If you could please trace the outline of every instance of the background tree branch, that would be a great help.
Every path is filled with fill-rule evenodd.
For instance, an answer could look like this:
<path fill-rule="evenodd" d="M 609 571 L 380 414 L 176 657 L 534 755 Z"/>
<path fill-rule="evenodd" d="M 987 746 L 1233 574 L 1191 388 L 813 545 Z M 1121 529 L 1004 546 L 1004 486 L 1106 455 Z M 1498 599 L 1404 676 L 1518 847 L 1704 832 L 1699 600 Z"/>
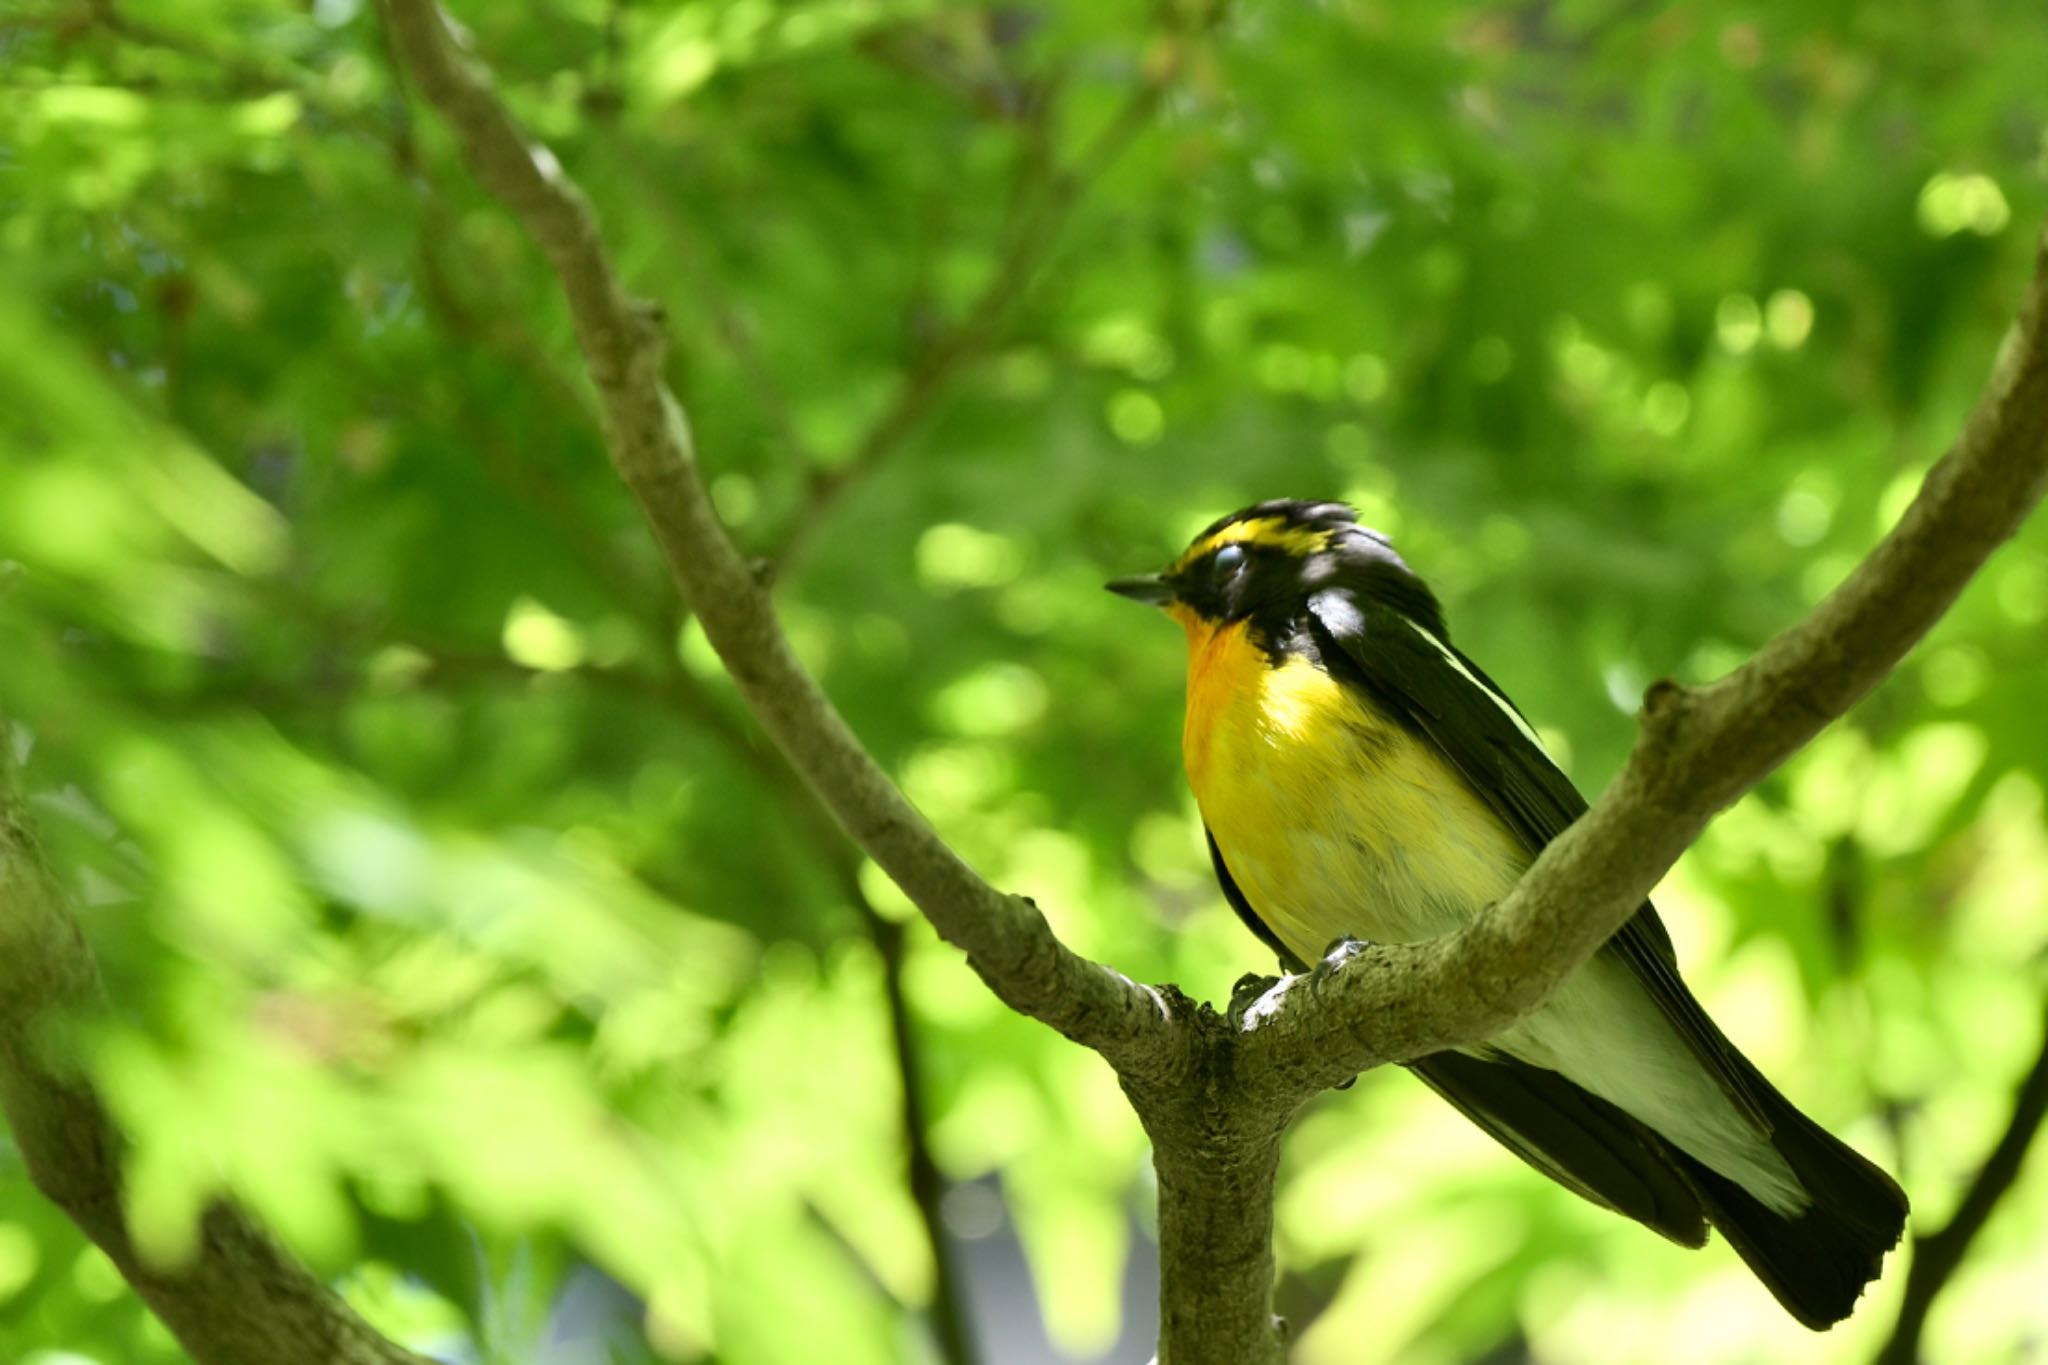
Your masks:
<path fill-rule="evenodd" d="M 1540 1006 L 1570 972 L 1619 928 L 1710 821 L 1873 688 L 1942 615 L 1993 551 L 2015 533 L 2048 488 L 2048 236 L 2037 238 L 2035 270 L 2013 331 L 1961 436 L 1929 474 L 1899 523 L 1813 612 L 1772 639 L 1752 659 L 1719 681 L 1694 690 L 1664 679 L 1644 697 L 1641 737 L 1621 773 L 1584 816 L 1547 848 L 1509 896 L 1456 935 L 1418 945 L 1375 947 L 1351 959 L 1318 994 L 1301 1004 L 1287 980 L 1250 1013 L 1253 1057 L 1277 1076 L 1306 1066 L 1298 1086 L 1311 1094 L 1367 1067 L 1486 1039 Z"/>
<path fill-rule="evenodd" d="M 696 471 L 686 420 L 661 378 L 661 321 L 623 291 L 587 203 L 546 148 L 527 141 L 437 6 L 411 0 L 387 0 L 382 9 L 420 92 L 450 121 L 473 173 L 517 214 L 552 264 L 567 296 L 576 332 L 603 404 L 609 454 L 645 516 L 676 582 L 754 713 L 841 823 L 1008 1004 L 1124 1065 L 1150 1067 L 1162 1012 L 1157 994 L 1074 954 L 1058 942 L 1033 904 L 994 891 L 959 860 L 872 761 L 795 656 L 776 623 L 765 586 L 739 554 L 715 514 Z"/>
<path fill-rule="evenodd" d="M 800 560 L 824 516 L 843 495 L 882 465 L 944 393 L 947 382 L 965 365 L 985 354 L 999 339 L 1003 323 L 1037 275 L 1065 223 L 1088 192 L 1151 123 L 1187 60 L 1187 35 L 1176 35 L 1122 104 L 1069 166 L 1049 167 L 1033 156 L 1010 238 L 982 289 L 962 314 L 919 354 L 891 400 L 842 460 L 811 470 L 800 505 L 765 556 L 783 573 Z M 1222 0 L 1203 0 L 1192 32 L 1206 32 L 1221 20 Z M 1041 127 L 1049 112 L 1034 110 L 1034 126 Z M 1165 6 L 1162 15 L 1170 22 L 1174 7 Z"/>
<path fill-rule="evenodd" d="M 427 1361 L 382 1337 L 245 1212 L 229 1202 L 215 1202 L 204 1212 L 194 1261 L 184 1266 L 153 1265 L 137 1249 L 126 1224 L 121 1137 L 89 1082 L 62 1057 L 57 1032 L 106 1007 L 98 970 L 66 896 L 43 865 L 13 765 L 13 733 L 0 715 L 0 1105 L 34 1182 L 106 1255 L 175 1337 L 203 1365 L 294 1365 L 315 1360 L 343 1365 L 427 1365 Z"/>
<path fill-rule="evenodd" d="M 1875 1358 L 1876 1365 L 1913 1365 L 1921 1357 L 1921 1340 L 1929 1312 L 1968 1254 L 1971 1245 L 2018 1178 L 2030 1148 L 2048 1114 L 2048 1016 L 2043 1019 L 2042 1048 L 2015 1093 L 2009 1122 L 1967 1188 L 1953 1216 L 1938 1232 L 1913 1238 L 1913 1255 L 1894 1331 Z"/>
<path fill-rule="evenodd" d="M 1462 932 L 1434 943 L 1356 953 L 1330 974 L 1335 986 L 1297 1009 L 1296 981 L 1283 982 L 1247 1015 L 1248 1041 L 1170 991 L 1152 992 L 1067 952 L 1029 904 L 997 894 L 950 852 L 868 756 L 788 648 L 761 583 L 734 550 L 698 481 L 685 418 L 662 382 L 660 321 L 623 293 L 589 208 L 550 153 L 526 139 L 437 7 L 423 0 L 385 0 L 384 11 L 421 92 L 449 120 L 473 173 L 520 217 L 559 276 L 605 413 L 609 453 L 656 535 L 675 580 L 754 712 L 841 822 L 1006 1001 L 1110 1059 L 1153 1139 L 1162 1192 L 1161 1235 L 1167 1274 L 1229 1299 L 1213 1322 L 1168 1290 L 1160 1357 L 1175 1364 L 1277 1360 L 1280 1340 L 1270 1321 L 1270 1244 L 1226 1277 L 1207 1233 L 1254 1206 L 1270 1218 L 1271 1167 L 1285 1122 L 1304 1099 L 1367 1066 L 1486 1038 L 1532 1011 L 1621 924 L 1710 819 L 1882 678 L 2038 501 L 2048 469 L 2048 355 L 2040 271 L 2022 310 L 2018 337 L 1954 450 L 1935 469 L 1900 525 L 1821 607 L 1721 682 L 1695 691 L 1660 682 L 1646 697 L 1643 741 L 1600 803 L 1546 851 L 1512 895 Z M 1223 1180 L 1203 1167 L 1219 1162 L 1244 1178 Z"/>
<path fill-rule="evenodd" d="M 1263 1303 L 1275 1267 L 1306 1358 L 1535 1355 L 1631 1365 L 1621 1321 L 1714 1319 L 1726 1355 L 1803 1362 L 1814 1347 L 1759 1295 L 1722 1302 L 1723 1249 L 1685 1258 L 1605 1219 L 1553 1223 L 1562 1195 L 1482 1144 L 1402 1162 L 1458 1119 L 1391 1077 L 1288 1123 L 1300 1096 L 1403 1038 L 1371 1005 L 1403 955 L 1365 952 L 1234 1021 L 1161 986 L 1156 1071 L 1112 1074 L 966 977 L 748 716 L 596 444 L 604 416 L 552 276 L 515 216 L 476 180 L 373 7 L 260 7 L 209 20 L 92 0 L 46 0 L 1 28 L 13 271 L 0 312 L 0 696 L 33 722 L 32 811 L 114 999 L 83 1034 L 55 1033 L 48 1072 L 86 1076 L 117 1130 L 141 1247 L 187 1246 L 216 1191 L 311 1257 L 394 1340 L 515 1356 L 567 1318 L 740 1365 L 798 1357 L 823 1338 L 849 1359 L 894 1360 L 930 1281 L 922 1241 L 959 1251 L 992 1349 L 1033 1316 L 1054 1340 L 1142 1359 L 1154 1323 L 1129 1296 L 1155 1248 L 1122 1232 L 1156 1192 L 1167 1354 L 1271 1361 L 1282 1349 Z M 2030 131 L 2048 121 L 2048 24 L 1862 26 L 1706 4 L 1681 45 L 1639 5 L 1590 27 L 1575 10 L 1261 5 L 1206 31 L 1207 0 L 1104 6 L 599 6 L 534 12 L 452 3 L 500 72 L 495 87 L 592 196 L 619 279 L 669 308 L 662 368 L 698 429 L 716 504 L 815 677 L 929 820 L 991 884 L 1038 895 L 1063 938 L 1092 957 L 1212 1001 L 1258 954 L 1217 897 L 1173 772 L 1178 642 L 1098 591 L 1104 572 L 1253 496 L 1347 496 L 1433 580 L 1466 647 L 1542 718 L 1565 766 L 1605 786 L 1637 736 L 1613 723 L 1658 675 L 1713 680 L 1810 607 L 1890 530 L 1975 398 L 2045 205 Z M 1782 1083 L 1848 1129 L 1938 1219 L 1960 1205 L 2003 1128 L 2039 1011 L 2041 840 L 2048 524 L 2037 518 L 1888 683 L 1704 836 L 1669 906 L 1697 984 Z M 0 1189 L 0 1337 L 110 1361 L 188 1358 L 15 1158 Z M 998 282 L 1048 193 L 1109 128 L 1126 135 L 998 312 L 831 515 L 787 568 L 771 557 L 817 474 L 841 467 Z M 1925 1320 L 1929 1357 L 2018 1350 L 2048 1330 L 2048 1306 L 2002 1292 L 2048 1169 L 2029 1159 Z M 1631 1260 L 1559 1311 L 1558 1255 Z M 939 1217 L 940 1164 L 980 1178 Z M 1683 165 L 1685 183 L 1637 194 L 1644 164 Z M 1342 1036 L 1280 1045 L 1318 1020 Z"/>

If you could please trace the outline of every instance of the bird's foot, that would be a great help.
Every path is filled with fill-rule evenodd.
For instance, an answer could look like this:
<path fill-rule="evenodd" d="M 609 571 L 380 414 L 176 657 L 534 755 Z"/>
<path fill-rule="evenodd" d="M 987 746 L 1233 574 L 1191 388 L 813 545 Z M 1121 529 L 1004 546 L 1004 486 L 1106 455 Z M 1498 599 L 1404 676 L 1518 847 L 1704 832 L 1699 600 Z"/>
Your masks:
<path fill-rule="evenodd" d="M 1367 941 L 1344 935 L 1334 940 L 1327 946 L 1321 959 L 1309 974 L 1309 985 L 1312 996 L 1320 997 L 1323 985 L 1344 968 L 1351 960 L 1367 951 L 1372 945 Z M 1355 1084 L 1357 1078 L 1353 1076 L 1333 1087 L 1339 1090 L 1347 1090 Z"/>
<path fill-rule="evenodd" d="M 1368 941 L 1348 936 L 1343 936 L 1333 940 L 1326 948 L 1321 958 L 1308 974 L 1311 993 L 1319 997 L 1325 984 L 1345 968 L 1349 962 L 1369 950 L 1373 945 Z"/>
<path fill-rule="evenodd" d="M 1266 993 L 1279 983 L 1279 978 L 1251 973 L 1246 973 L 1235 983 L 1227 1013 L 1227 1017 L 1233 1030 L 1242 1032 L 1247 1013 Z"/>

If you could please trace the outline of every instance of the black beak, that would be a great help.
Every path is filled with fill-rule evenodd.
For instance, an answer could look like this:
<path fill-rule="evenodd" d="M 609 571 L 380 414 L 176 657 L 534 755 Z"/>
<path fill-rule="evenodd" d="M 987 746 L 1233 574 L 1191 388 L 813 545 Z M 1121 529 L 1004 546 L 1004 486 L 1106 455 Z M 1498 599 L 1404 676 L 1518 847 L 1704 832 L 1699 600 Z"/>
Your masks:
<path fill-rule="evenodd" d="M 1178 593 L 1176 585 L 1160 575 L 1148 575 L 1116 580 L 1105 585 L 1109 591 L 1142 603 L 1163 607 L 1177 600 Z"/>

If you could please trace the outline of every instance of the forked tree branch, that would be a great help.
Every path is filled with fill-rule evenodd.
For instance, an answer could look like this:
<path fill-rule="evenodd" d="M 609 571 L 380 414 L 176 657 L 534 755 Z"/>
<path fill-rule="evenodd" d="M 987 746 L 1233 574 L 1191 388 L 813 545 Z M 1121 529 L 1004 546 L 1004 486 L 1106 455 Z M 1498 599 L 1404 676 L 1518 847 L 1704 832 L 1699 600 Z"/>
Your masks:
<path fill-rule="evenodd" d="M 176 1338 L 201 1365 L 275 1365 L 317 1361 L 345 1365 L 431 1365 L 379 1335 L 253 1219 L 230 1203 L 216 1202 L 203 1215 L 197 1252 L 188 1266 L 154 1266 L 140 1254 L 127 1228 L 120 1136 L 87 1079 L 64 1062 L 52 1030 L 104 1007 L 97 968 L 66 897 L 42 863 L 12 767 L 11 735 L 0 716 L 0 1107 L 36 1186 L 97 1244 Z"/>
<path fill-rule="evenodd" d="M 918 356 L 890 401 L 841 462 L 811 470 L 801 502 L 779 537 L 764 554 L 784 573 L 807 551 L 811 537 L 835 502 L 879 468 L 937 402 L 958 370 L 981 356 L 1000 340 L 1003 321 L 1036 277 L 1064 224 L 1086 195 L 1151 123 L 1187 60 L 1185 41 L 1167 44 L 1164 58 L 1147 70 L 1124 101 L 1068 167 L 1045 167 L 1029 184 L 1011 236 L 982 289 L 963 314 Z M 1194 18 L 1198 30 L 1221 21 L 1222 0 L 1206 0 Z"/>
<path fill-rule="evenodd" d="M 756 715 L 839 821 L 1008 1004 L 1103 1054 L 1116 1068 L 1155 1142 L 1165 1271 L 1180 1291 L 1165 1305 L 1161 1357 L 1174 1363 L 1277 1360 L 1279 1343 L 1268 1316 L 1272 1179 L 1281 1129 L 1306 1097 L 1367 1067 L 1480 1040 L 1529 1014 L 1622 923 L 1707 822 L 1883 679 L 2039 501 L 2048 478 L 2048 245 L 2044 245 L 2015 335 L 1965 430 L 1899 524 L 1833 595 L 1730 676 L 1698 690 L 1660 682 L 1646 697 L 1642 737 L 1621 775 L 1593 809 L 1547 849 L 1512 894 L 1461 932 L 1424 945 L 1368 948 L 1347 958 L 1311 993 L 1283 981 L 1235 1025 L 1070 953 L 1028 901 L 994 891 L 952 853 L 864 751 L 789 649 L 763 587 L 721 527 L 697 475 L 686 420 L 661 380 L 661 323 L 621 288 L 588 205 L 547 150 L 527 141 L 432 0 L 380 0 L 395 44 L 423 94 L 448 118 L 473 172 L 522 219 L 560 278 L 601 404 L 611 459 L 644 512 L 677 584 Z M 226 1202 L 208 1208 L 195 1260 L 171 1271 L 147 1263 L 126 1229 L 118 1134 L 85 1078 L 60 1064 L 47 1034 L 54 1020 L 101 1003 L 97 971 L 67 903 L 40 860 L 8 768 L 0 726 L 0 1101 L 34 1181 L 94 1240 L 196 1359 L 211 1365 L 267 1365 L 316 1359 L 348 1365 L 425 1365 L 377 1334 L 243 1212 Z M 1919 1314 L 2011 1179 L 2042 1112 L 2047 1073 L 2037 1066 L 2015 1105 L 2015 1119 L 1952 1224 L 1923 1244 Z M 999 273 L 993 312 L 1007 304 L 1022 270 Z M 1152 114 L 1141 99 L 1132 128 Z"/>
<path fill-rule="evenodd" d="M 1510 895 L 1458 933 L 1420 945 L 1373 948 L 1332 974 L 1307 1008 L 1281 1008 L 1291 985 L 1285 981 L 1250 1015 L 1254 1055 L 1315 1085 L 1332 1085 L 1367 1067 L 1483 1040 L 1541 1007 L 1568 974 L 1620 928 L 1709 822 L 1879 683 L 1945 612 L 1989 555 L 2018 529 L 2048 488 L 2048 233 L 2037 239 L 2035 270 L 2014 328 L 1960 437 L 1930 473 L 1899 523 L 1826 599 L 1728 676 L 1696 690 L 1660 680 L 1645 694 L 1641 735 L 1622 772 L 1587 813 L 1549 845 Z"/>
<path fill-rule="evenodd" d="M 659 316 L 623 291 L 589 205 L 548 150 L 527 140 L 439 7 L 426 0 L 383 0 L 382 10 L 419 90 L 449 121 L 473 174 L 517 214 L 556 270 L 601 404 L 611 459 L 648 521 L 677 585 L 755 715 L 841 823 L 1006 1003 L 1120 1063 L 1144 1070 L 1157 1066 L 1165 1010 L 1158 994 L 1064 948 L 1031 902 L 993 890 L 951 851 L 863 749 L 792 651 L 774 616 L 767 589 L 736 550 L 714 511 L 699 477 L 686 419 L 662 379 L 663 338 Z"/>
<path fill-rule="evenodd" d="M 2048 276 L 2038 266 L 2012 343 L 1958 443 L 1935 468 L 1899 525 L 1827 600 L 1730 676 L 1698 690 L 1662 681 L 1646 697 L 1643 736 L 1621 775 L 1589 813 L 1549 847 L 1511 895 L 1460 933 L 1422 945 L 1372 947 L 1330 976 L 1316 999 L 1289 1001 L 1286 982 L 1247 1017 L 1250 1051 L 1286 1093 L 1308 1095 L 1366 1067 L 1486 1038 L 1539 1007 L 1562 980 L 1621 925 L 1707 822 L 1882 679 L 2038 501 L 2048 472 Z M 786 645 L 765 591 L 726 537 L 698 479 L 685 419 L 660 379 L 660 322 L 622 290 L 586 201 L 546 149 L 527 141 L 446 19 L 430 0 L 385 0 L 385 12 L 421 91 L 450 121 L 473 172 L 519 215 L 559 275 L 605 412 L 611 456 L 642 508 L 678 583 L 751 707 L 841 822 L 1010 1004 L 1145 1072 L 1160 1033 L 1161 997 L 1063 949 L 1028 903 L 994 892 L 949 850 L 863 750 Z"/>
<path fill-rule="evenodd" d="M 1620 777 L 1591 811 L 1546 850 L 1510 896 L 1458 933 L 1423 945 L 1365 948 L 1305 992 L 1292 977 L 1264 996 L 1238 1026 L 1166 989 L 1148 989 L 1066 950 L 1030 903 L 992 890 L 949 849 L 869 757 L 789 649 L 763 585 L 735 550 L 700 484 L 685 417 L 661 380 L 661 320 L 623 291 L 588 204 L 547 150 L 528 141 L 433 0 L 379 0 L 418 89 L 446 118 L 473 173 L 519 216 L 556 271 L 603 408 L 610 458 L 642 509 L 678 586 L 756 716 L 842 824 L 1006 1003 L 1102 1053 L 1113 1065 L 1152 1137 L 1160 1177 L 1163 1280 L 1179 1283 L 1164 1305 L 1160 1359 L 1181 1365 L 1278 1361 L 1280 1342 L 1269 1315 L 1271 1187 L 1280 1131 L 1305 1099 L 1364 1068 L 1490 1037 L 1534 1010 L 1624 922 L 1705 824 L 1881 680 L 2039 500 L 2048 471 L 2048 278 L 2038 266 L 2013 342 L 1955 448 L 1936 467 L 1901 523 L 1827 601 L 1730 676 L 1696 691 L 1663 681 L 1646 696 L 1642 737 Z M 1210 1232 L 1235 1228 L 1231 1254 L 1220 1255 Z"/>

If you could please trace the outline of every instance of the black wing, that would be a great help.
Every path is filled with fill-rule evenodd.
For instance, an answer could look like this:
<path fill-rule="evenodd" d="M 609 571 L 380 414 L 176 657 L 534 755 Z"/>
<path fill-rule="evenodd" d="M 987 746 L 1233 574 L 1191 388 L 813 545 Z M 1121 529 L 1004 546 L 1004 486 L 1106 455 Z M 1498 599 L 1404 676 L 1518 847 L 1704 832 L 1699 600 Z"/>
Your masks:
<path fill-rule="evenodd" d="M 1705 1241 L 1705 1215 L 1698 1196 L 1675 1163 L 1669 1150 L 1651 1129 L 1561 1076 L 1505 1056 L 1484 1058 L 1446 1051 L 1409 1063 L 1409 1069 L 1484 1131 L 1540 1171 L 1589 1200 L 1642 1222 L 1678 1244 L 1696 1248 Z M 1251 931 L 1276 952 L 1284 969 L 1298 973 L 1309 969 L 1261 919 L 1231 874 L 1213 835 L 1204 829 L 1214 870 L 1227 901 Z"/>
<path fill-rule="evenodd" d="M 1587 803 L 1534 739 L 1517 709 L 1475 664 L 1394 607 L 1333 587 L 1310 597 L 1311 631 L 1332 673 L 1359 686 L 1421 733 L 1522 840 L 1533 855 L 1584 813 Z M 1672 942 L 1647 900 L 1605 948 L 1624 960 L 1669 1021 L 1759 1135 L 1770 1134 L 1767 1087 L 1760 1088 L 1755 1071 L 1718 1030 L 1679 977 Z"/>
<path fill-rule="evenodd" d="M 1692 1182 L 1686 1178 L 1671 1148 L 1648 1126 L 1554 1072 L 1504 1056 L 1484 1058 L 1448 1050 L 1409 1063 L 1407 1068 L 1478 1126 L 1533 1167 L 1588 1200 L 1639 1221 L 1680 1245 L 1699 1248 L 1706 1240 L 1706 1213 Z"/>

